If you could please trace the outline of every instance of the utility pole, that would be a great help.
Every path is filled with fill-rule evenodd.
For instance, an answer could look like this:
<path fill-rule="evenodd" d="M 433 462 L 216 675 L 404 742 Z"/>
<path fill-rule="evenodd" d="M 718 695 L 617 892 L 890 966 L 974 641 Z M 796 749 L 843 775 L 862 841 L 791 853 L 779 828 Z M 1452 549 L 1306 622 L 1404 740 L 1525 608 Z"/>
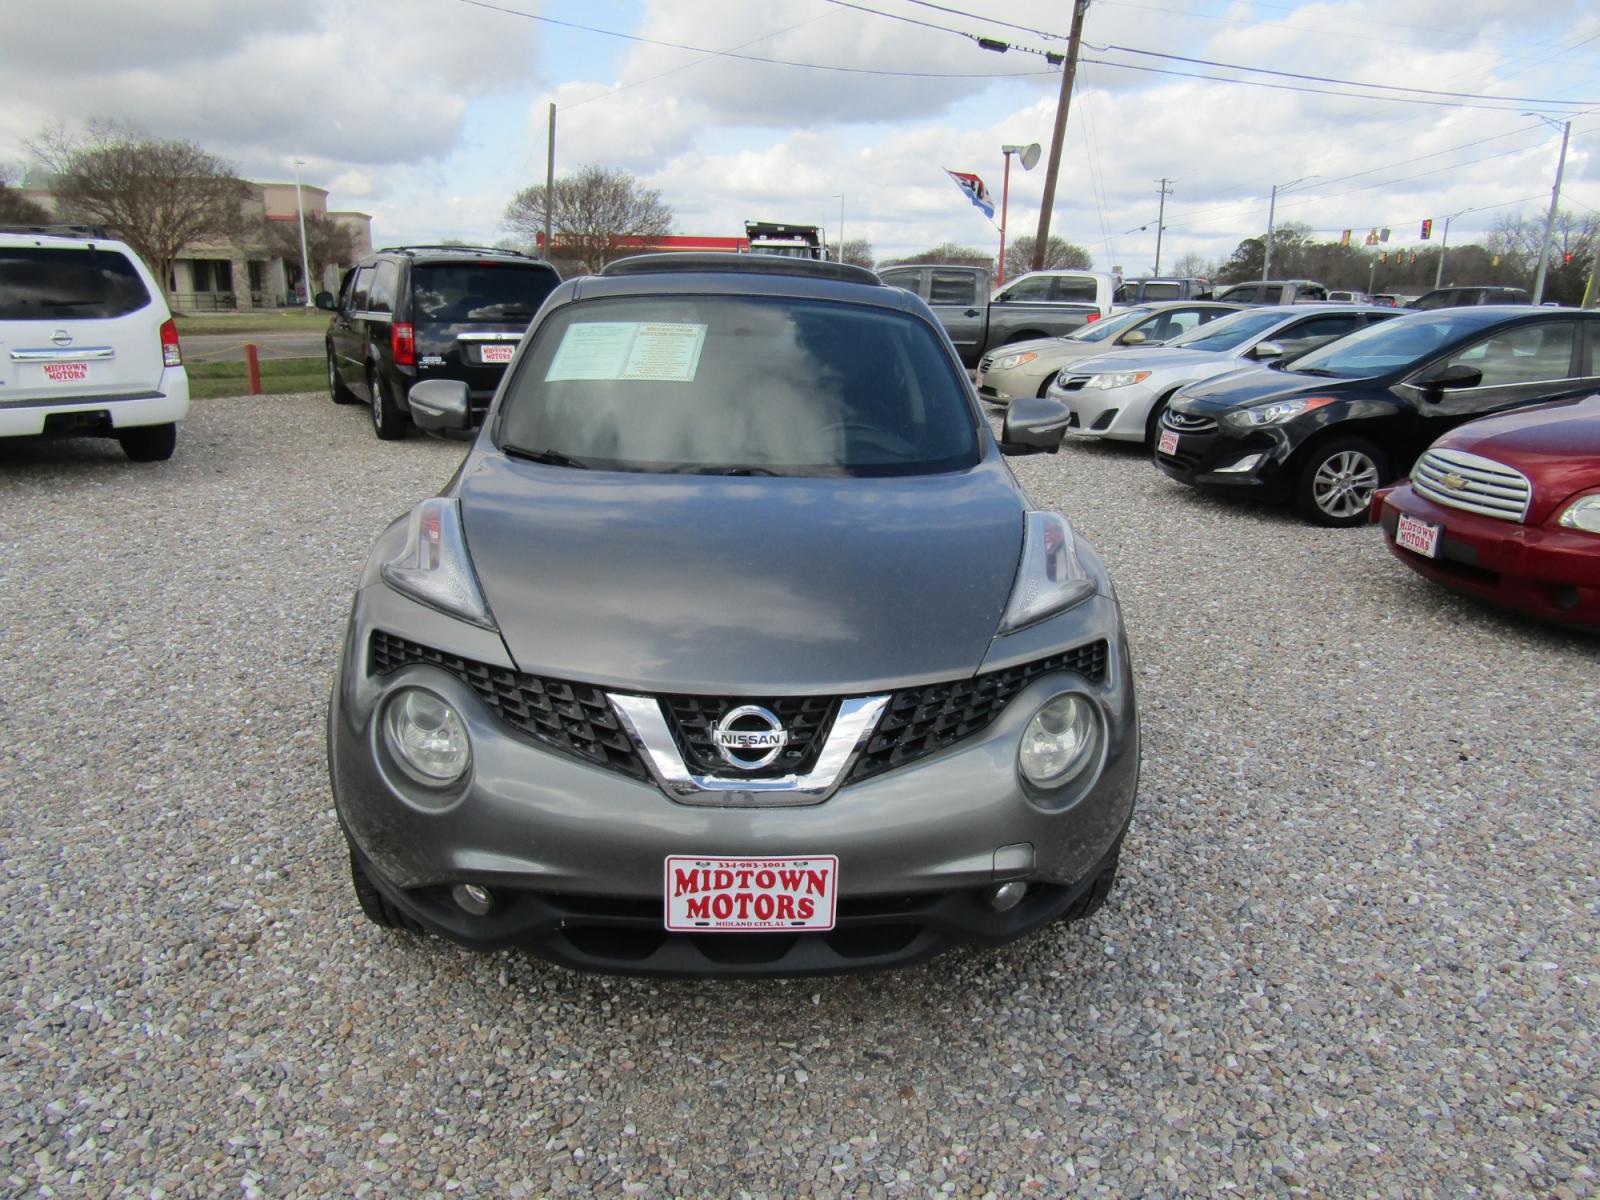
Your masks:
<path fill-rule="evenodd" d="M 1263 280 L 1271 280 L 1271 261 L 1274 236 L 1276 194 L 1281 190 L 1287 190 L 1301 183 L 1321 177 L 1317 175 L 1313 175 L 1299 178 L 1284 184 L 1273 184 L 1269 206 L 1269 216 L 1264 254 Z"/>
<path fill-rule="evenodd" d="M 314 305 L 309 267 L 302 188 L 299 168 L 304 160 L 294 159 L 300 246 L 302 258 L 303 284 L 305 306 L 309 311 Z"/>
<path fill-rule="evenodd" d="M 1040 216 L 1031 269 L 1042 270 L 1050 229 L 1053 204 L 1071 97 L 1079 55 L 1083 22 L 1091 0 L 1075 0 L 1073 17 L 1070 30 L 1070 43 L 1064 67 L 1041 205 Z"/>
<path fill-rule="evenodd" d="M 553 189 L 553 177 L 555 153 L 556 105 L 551 101 L 548 111 L 547 162 L 546 197 L 544 231 L 544 256 L 547 261 L 553 261 L 553 243 L 552 239 L 554 194 Z"/>
<path fill-rule="evenodd" d="M 1153 274 L 1159 277 L 1161 259 L 1162 237 L 1164 230 L 1164 206 L 1167 195 L 1172 194 L 1173 189 L 1168 186 L 1172 181 L 1164 177 L 1158 181 L 1160 201 L 1158 220 L 1158 227 Z"/>
<path fill-rule="evenodd" d="M 1558 206 L 1565 161 L 1571 129 L 1571 120 L 1563 124 L 1562 141 L 1551 201 L 1544 230 L 1531 303 L 1538 306 L 1542 301 L 1551 237 Z M 1540 117 L 1548 124 L 1555 125 L 1547 118 Z"/>
<path fill-rule="evenodd" d="M 841 193 L 836 196 L 840 201 L 839 234 L 839 242 L 836 254 L 836 261 L 842 263 L 844 251 L 845 196 L 845 194 Z"/>
<path fill-rule="evenodd" d="M 1438 290 L 1442 285 L 1442 275 L 1447 249 L 1450 224 L 1454 214 L 1445 216 L 1443 233 L 1441 241 L 1439 258 L 1437 266 L 1434 288 Z"/>

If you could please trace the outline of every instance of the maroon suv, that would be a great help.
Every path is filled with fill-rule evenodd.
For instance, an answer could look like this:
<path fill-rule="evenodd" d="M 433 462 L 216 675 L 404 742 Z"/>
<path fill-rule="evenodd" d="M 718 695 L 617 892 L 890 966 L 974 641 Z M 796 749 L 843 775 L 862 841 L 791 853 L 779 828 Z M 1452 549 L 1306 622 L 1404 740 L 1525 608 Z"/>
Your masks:
<path fill-rule="evenodd" d="M 1408 482 L 1374 495 L 1370 517 L 1382 525 L 1392 551 L 1405 564 L 1447 587 L 1546 620 L 1600 632 L 1600 394 L 1542 405 L 1466 423 L 1437 440 L 1418 461 Z"/>

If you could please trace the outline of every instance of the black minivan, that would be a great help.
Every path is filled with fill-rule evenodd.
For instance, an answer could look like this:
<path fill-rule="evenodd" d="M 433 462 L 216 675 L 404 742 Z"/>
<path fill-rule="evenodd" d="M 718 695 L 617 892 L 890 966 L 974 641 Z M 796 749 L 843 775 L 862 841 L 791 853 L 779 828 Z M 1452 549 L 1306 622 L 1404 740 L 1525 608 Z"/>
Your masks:
<path fill-rule="evenodd" d="M 377 436 L 388 441 L 406 436 L 411 424 L 408 396 L 414 384 L 431 378 L 466 382 L 474 422 L 480 421 L 532 317 L 561 280 L 552 265 L 511 250 L 458 246 L 388 247 L 364 258 L 344 276 L 337 299 L 327 291 L 316 296 L 317 306 L 333 311 L 326 339 L 329 393 L 336 403 L 367 402 Z"/>

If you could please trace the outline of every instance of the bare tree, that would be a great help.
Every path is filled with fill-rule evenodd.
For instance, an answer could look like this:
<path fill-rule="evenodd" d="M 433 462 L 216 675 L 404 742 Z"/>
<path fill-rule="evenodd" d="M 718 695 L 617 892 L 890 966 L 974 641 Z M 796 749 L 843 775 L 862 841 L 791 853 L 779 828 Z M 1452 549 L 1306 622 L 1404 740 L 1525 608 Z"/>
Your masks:
<path fill-rule="evenodd" d="M 307 284 L 308 291 L 314 293 L 321 288 L 325 269 L 329 265 L 343 267 L 352 264 L 358 256 L 358 239 L 355 230 L 321 213 L 305 213 L 306 256 L 309 260 L 310 279 Z M 299 220 L 267 221 L 267 242 L 270 253 L 288 263 L 299 264 L 301 260 Z"/>
<path fill-rule="evenodd" d="M 870 241 L 861 237 L 844 241 L 840 248 L 840 261 L 870 269 L 874 266 L 873 251 Z"/>
<path fill-rule="evenodd" d="M 628 252 L 616 244 L 623 237 L 657 238 L 670 232 L 674 215 L 655 189 L 645 188 L 630 173 L 591 165 L 554 183 L 553 239 L 561 254 L 576 261 L 588 273 L 598 272 L 611 259 Z M 508 205 L 504 217 L 505 227 L 532 240 L 544 230 L 546 187 L 537 184 L 519 191 Z"/>
<path fill-rule="evenodd" d="M 53 220 L 51 212 L 13 186 L 14 171 L 9 164 L 0 164 L 0 223 L 26 225 L 48 224 Z"/>
<path fill-rule="evenodd" d="M 1071 243 L 1052 235 L 1047 239 L 1043 261 L 1043 269 L 1088 269 L 1092 267 L 1092 256 L 1086 248 Z M 1006 247 L 1005 273 L 1008 280 L 1032 269 L 1036 239 L 1033 235 L 1022 235 Z"/>
<path fill-rule="evenodd" d="M 1530 276 L 1536 271 L 1544 229 L 1544 217 L 1528 219 L 1507 214 L 1500 217 L 1491 226 L 1487 240 L 1488 251 L 1507 261 L 1520 273 Z M 1561 264 L 1567 256 L 1587 259 L 1600 234 L 1600 213 L 1580 217 L 1568 210 L 1558 210 L 1551 231 L 1550 263 Z"/>
<path fill-rule="evenodd" d="M 979 249 L 946 242 L 925 251 L 885 261 L 880 266 L 925 264 L 923 263 L 984 266 L 993 274 L 995 266 L 994 257 Z"/>
<path fill-rule="evenodd" d="M 187 140 L 153 138 L 135 128 L 105 119 L 90 122 L 84 135 L 75 137 L 59 127 L 47 127 L 27 146 L 52 175 L 51 188 L 61 217 L 107 227 L 143 257 L 164 289 L 168 290 L 173 261 L 187 245 L 231 240 L 243 224 L 242 206 L 248 195 L 248 186 L 236 176 L 232 165 Z"/>
<path fill-rule="evenodd" d="M 1173 277 L 1210 279 L 1216 271 L 1216 266 L 1203 255 L 1190 251 L 1179 257 L 1172 265 Z"/>

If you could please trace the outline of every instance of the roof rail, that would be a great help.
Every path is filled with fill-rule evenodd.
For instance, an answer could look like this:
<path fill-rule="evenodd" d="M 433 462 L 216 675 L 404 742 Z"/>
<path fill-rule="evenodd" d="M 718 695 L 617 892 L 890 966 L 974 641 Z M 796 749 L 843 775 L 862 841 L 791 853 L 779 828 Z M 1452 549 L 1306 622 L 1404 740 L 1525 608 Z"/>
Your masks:
<path fill-rule="evenodd" d="M 878 286 L 883 286 L 881 280 L 871 271 L 855 265 L 771 255 L 681 252 L 636 255 L 617 260 L 604 267 L 600 274 L 607 277 L 664 273 L 731 273 L 794 276 Z"/>
<path fill-rule="evenodd" d="M 90 238 L 104 240 L 113 240 L 103 227 L 83 224 L 0 224 L 0 233 L 25 234 L 35 234 L 51 236 Z"/>
<path fill-rule="evenodd" d="M 428 244 L 414 244 L 410 245 L 381 247 L 376 253 L 388 253 L 411 254 L 419 252 L 453 252 L 479 254 L 495 254 L 523 258 L 541 262 L 545 260 L 518 250 L 500 247 L 492 247 L 464 245 Z"/>

